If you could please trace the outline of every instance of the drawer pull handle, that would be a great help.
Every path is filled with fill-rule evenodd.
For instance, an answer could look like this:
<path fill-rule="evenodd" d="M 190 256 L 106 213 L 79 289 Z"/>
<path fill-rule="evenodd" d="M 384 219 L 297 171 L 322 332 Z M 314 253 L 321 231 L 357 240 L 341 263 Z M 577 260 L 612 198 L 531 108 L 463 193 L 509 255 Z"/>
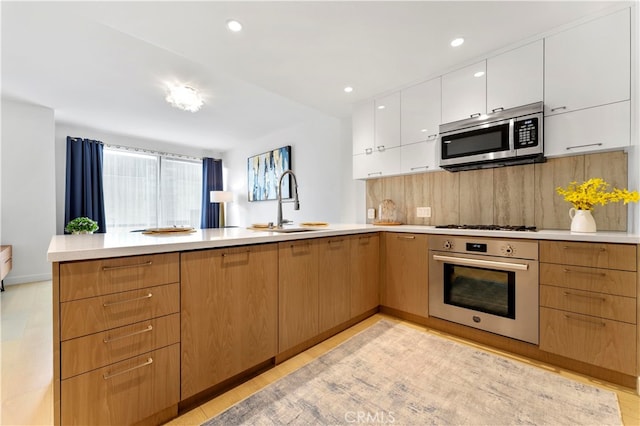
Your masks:
<path fill-rule="evenodd" d="M 553 112 L 561 110 L 565 110 L 568 108 L 565 106 L 561 106 L 559 107 L 551 108 L 551 112 Z"/>
<path fill-rule="evenodd" d="M 132 302 L 146 299 L 150 299 L 153 296 L 152 293 L 148 293 L 147 295 L 131 299 L 121 300 L 122 301 L 109 302 L 103 303 L 103 307 L 108 307 L 121 304 L 124 303 Z"/>
<path fill-rule="evenodd" d="M 594 248 L 590 247 L 570 246 L 564 246 L 563 249 L 568 250 L 574 249 L 577 250 L 591 250 Z M 601 252 L 607 251 L 606 250 L 606 248 L 602 247 L 601 246 L 598 250 Z"/>
<path fill-rule="evenodd" d="M 594 146 L 601 146 L 604 144 L 602 143 L 590 143 L 592 144 L 588 144 L 571 146 L 566 147 L 566 150 L 576 149 L 589 147 Z"/>
<path fill-rule="evenodd" d="M 106 266 L 101 269 L 104 271 L 109 271 L 123 269 L 139 267 L 150 266 L 152 265 L 152 261 L 147 261 L 147 262 L 136 264 L 127 265 L 115 266 Z"/>
<path fill-rule="evenodd" d="M 413 171 L 421 169 L 427 169 L 430 167 L 427 165 L 423 166 L 421 166 L 411 167 L 410 170 Z"/>
<path fill-rule="evenodd" d="M 329 240 L 328 243 L 331 244 L 335 243 L 337 243 L 335 244 L 344 242 L 344 239 L 339 239 L 335 240 Z"/>
<path fill-rule="evenodd" d="M 578 293 L 574 293 L 566 291 L 563 292 L 565 296 L 570 296 L 581 297 L 598 300 L 605 303 L 606 299 L 604 297 Z"/>
<path fill-rule="evenodd" d="M 103 378 L 106 380 L 110 379 L 117 376 L 127 373 L 132 371 L 152 364 L 153 360 L 150 356 L 145 363 L 133 367 L 114 373 L 107 373 L 103 374 Z"/>
<path fill-rule="evenodd" d="M 593 320 L 585 318 L 572 316 L 567 314 L 563 314 L 566 319 L 580 321 L 603 327 L 607 324 L 603 323 L 605 322 Z"/>
<path fill-rule="evenodd" d="M 412 240 L 415 239 L 415 236 L 397 236 L 398 239 L 408 239 Z"/>
<path fill-rule="evenodd" d="M 371 236 L 369 235 L 365 235 L 367 236 L 359 236 L 359 239 L 362 240 L 367 239 L 367 240 L 371 238 Z"/>
<path fill-rule="evenodd" d="M 232 253 L 222 253 L 222 257 L 226 257 L 234 255 L 247 254 L 251 252 L 251 250 L 246 250 L 244 251 Z"/>
<path fill-rule="evenodd" d="M 104 344 L 108 343 L 126 338 L 134 336 L 140 334 L 152 331 L 154 326 L 150 325 L 149 326 L 142 330 L 137 331 L 123 335 L 115 337 L 110 337 L 103 339 Z"/>
<path fill-rule="evenodd" d="M 591 275 L 595 275 L 601 277 L 606 277 L 606 273 L 600 272 L 582 271 L 578 271 L 565 268 L 565 269 L 562 270 L 566 273 L 586 274 Z"/>

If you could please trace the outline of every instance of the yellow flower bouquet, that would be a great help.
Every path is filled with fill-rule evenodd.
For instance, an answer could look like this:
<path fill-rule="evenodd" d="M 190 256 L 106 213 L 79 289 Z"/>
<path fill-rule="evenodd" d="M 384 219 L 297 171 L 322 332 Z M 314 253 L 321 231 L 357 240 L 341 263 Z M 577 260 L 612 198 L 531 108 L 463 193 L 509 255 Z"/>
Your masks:
<path fill-rule="evenodd" d="M 566 188 L 560 187 L 556 187 L 556 192 L 560 195 L 564 196 L 564 200 L 570 202 L 576 210 L 592 210 L 595 205 L 605 205 L 609 203 L 623 201 L 625 205 L 631 202 L 638 202 L 640 198 L 638 191 L 629 191 L 626 189 L 619 189 L 614 187 L 611 191 L 607 191 L 610 185 L 600 178 L 592 178 L 580 184 L 575 181 L 571 182 Z"/>

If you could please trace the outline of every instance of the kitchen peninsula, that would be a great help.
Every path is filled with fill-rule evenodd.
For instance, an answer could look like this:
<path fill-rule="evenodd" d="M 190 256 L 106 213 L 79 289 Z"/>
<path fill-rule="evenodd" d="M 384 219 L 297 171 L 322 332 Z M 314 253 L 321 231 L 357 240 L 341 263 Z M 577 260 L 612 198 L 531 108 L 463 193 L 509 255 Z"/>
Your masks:
<path fill-rule="evenodd" d="M 54 419 L 56 424 L 137 423 L 159 424 L 177 415 L 179 409 L 187 407 L 255 372 L 280 362 L 377 312 L 378 310 L 443 331 L 634 388 L 638 377 L 637 288 L 637 251 L 640 235 L 617 232 L 582 234 L 548 230 L 534 232 L 440 229 L 430 226 L 331 225 L 301 232 L 281 233 L 233 228 L 200 230 L 184 235 L 144 235 L 137 233 L 53 236 L 47 257 L 53 264 L 54 384 Z M 526 239 L 540 245 L 540 345 L 527 343 L 429 316 L 427 298 L 428 275 L 428 236 L 433 235 L 467 236 L 469 240 Z M 570 340 L 574 324 L 562 325 L 568 319 L 590 319 L 593 336 L 588 342 Z M 573 270 L 588 276 L 575 285 L 570 279 L 557 282 L 556 271 Z M 587 301 L 561 303 L 553 291 L 563 291 L 567 294 L 581 294 Z M 587 297 L 602 294 L 603 306 L 594 306 Z M 568 256 L 561 253 L 567 248 L 576 251 Z"/>

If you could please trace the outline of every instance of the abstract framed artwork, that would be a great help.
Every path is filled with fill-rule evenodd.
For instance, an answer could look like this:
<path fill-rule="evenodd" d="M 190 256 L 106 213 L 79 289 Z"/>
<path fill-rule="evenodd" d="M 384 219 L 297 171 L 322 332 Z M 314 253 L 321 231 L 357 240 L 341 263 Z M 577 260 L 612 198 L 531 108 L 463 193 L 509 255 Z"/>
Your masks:
<path fill-rule="evenodd" d="M 277 199 L 278 184 L 280 177 L 284 171 L 291 169 L 291 146 L 285 146 L 255 156 L 249 157 L 247 169 L 248 175 L 248 202 L 256 201 L 273 200 Z M 290 184 L 291 179 L 289 174 L 283 181 L 282 190 L 282 199 L 290 198 Z"/>

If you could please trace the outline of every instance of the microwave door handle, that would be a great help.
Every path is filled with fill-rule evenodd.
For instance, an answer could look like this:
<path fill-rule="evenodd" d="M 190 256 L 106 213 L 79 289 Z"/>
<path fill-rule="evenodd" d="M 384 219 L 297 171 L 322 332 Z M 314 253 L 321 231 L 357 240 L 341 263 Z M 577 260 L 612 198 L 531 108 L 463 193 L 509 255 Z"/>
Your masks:
<path fill-rule="evenodd" d="M 529 266 L 528 264 L 524 264 L 504 262 L 493 261 L 474 259 L 456 257 L 437 255 L 433 255 L 433 260 L 444 262 L 461 265 L 468 266 L 489 267 L 487 268 L 518 271 L 524 271 L 528 270 Z"/>
<path fill-rule="evenodd" d="M 515 150 L 515 134 L 514 136 L 515 128 L 515 119 L 510 119 L 509 124 L 509 145 L 510 151 L 514 152 Z"/>

